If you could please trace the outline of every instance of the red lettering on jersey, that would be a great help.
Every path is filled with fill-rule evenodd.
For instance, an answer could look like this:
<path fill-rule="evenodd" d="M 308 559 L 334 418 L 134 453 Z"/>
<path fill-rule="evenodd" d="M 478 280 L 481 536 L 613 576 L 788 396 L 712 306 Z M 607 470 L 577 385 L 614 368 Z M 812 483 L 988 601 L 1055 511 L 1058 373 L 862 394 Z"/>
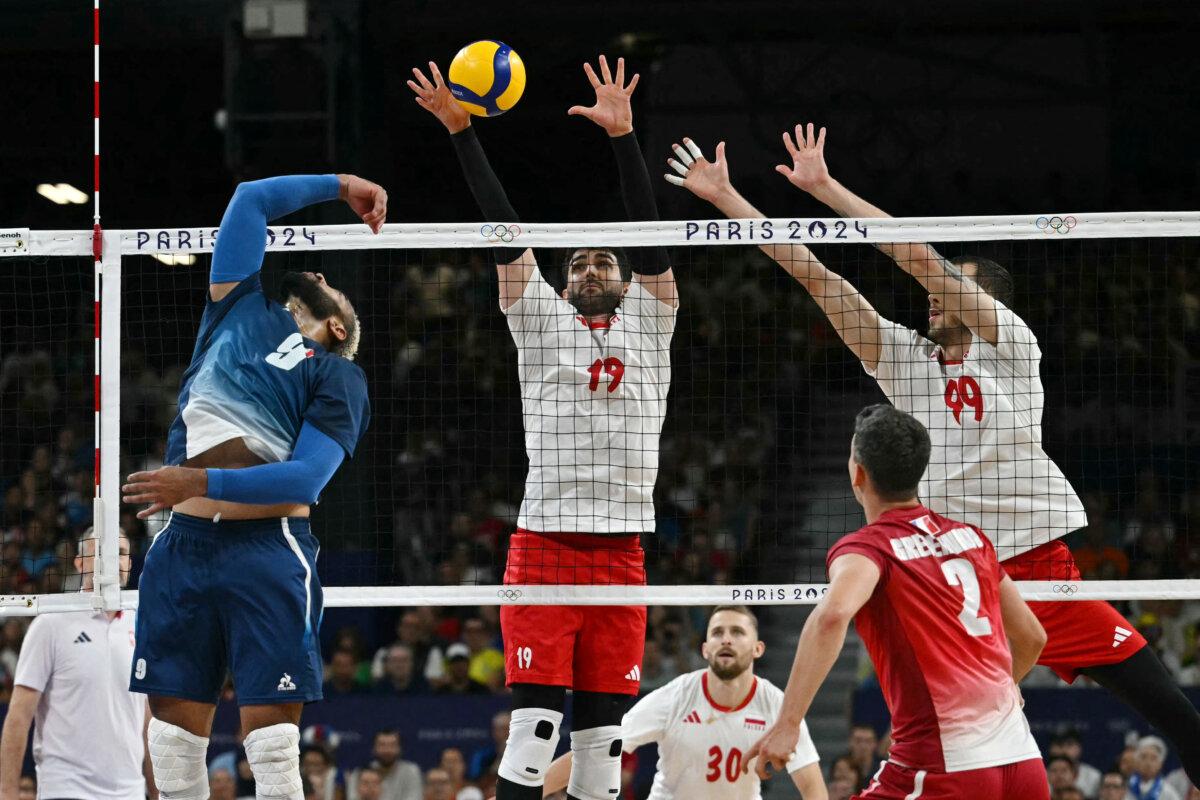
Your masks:
<path fill-rule="evenodd" d="M 725 777 L 729 782 L 734 783 L 741 777 L 743 761 L 743 753 L 737 748 L 731 748 L 726 756 L 719 746 L 714 745 L 708 752 L 710 759 L 707 764 L 708 770 L 706 774 L 706 780 L 711 783 L 720 780 L 723 771 Z M 722 767 L 722 761 L 724 761 L 724 771 Z"/>
<path fill-rule="evenodd" d="M 709 770 L 706 774 L 706 780 L 711 783 L 719 780 L 721 773 L 722 752 L 720 748 L 714 745 L 708 752 L 710 759 L 707 765 Z"/>
<path fill-rule="evenodd" d="M 974 410 L 974 419 L 977 423 L 982 420 L 984 412 L 984 402 L 982 392 L 977 382 L 971 376 L 963 376 L 957 379 L 951 378 L 947 384 L 944 397 L 945 403 L 953 412 L 955 421 L 961 425 L 961 413 L 964 407 L 969 407 Z"/>
<path fill-rule="evenodd" d="M 611 356 L 602 360 L 597 358 L 587 371 L 591 377 L 588 388 L 592 391 L 598 390 L 601 373 L 609 375 L 612 380 L 608 385 L 607 392 L 612 393 L 619 385 L 624 375 L 625 365 L 617 358 Z"/>

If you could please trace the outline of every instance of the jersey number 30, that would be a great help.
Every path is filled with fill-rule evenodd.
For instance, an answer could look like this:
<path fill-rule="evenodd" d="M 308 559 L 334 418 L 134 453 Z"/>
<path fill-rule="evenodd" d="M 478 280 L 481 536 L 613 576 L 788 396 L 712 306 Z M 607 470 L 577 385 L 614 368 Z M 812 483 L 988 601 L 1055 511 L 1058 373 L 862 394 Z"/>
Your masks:
<path fill-rule="evenodd" d="M 710 759 L 707 765 L 708 769 L 706 776 L 707 782 L 716 782 L 724 775 L 729 782 L 736 782 L 741 776 L 743 753 L 738 748 L 731 748 L 726 756 L 719 746 L 712 746 L 708 752 Z"/>
<path fill-rule="evenodd" d="M 949 585 L 962 587 L 963 595 L 963 606 L 958 616 L 969 635 L 976 637 L 986 636 L 992 634 L 992 627 L 987 615 L 980 616 L 981 592 L 974 566 L 967 559 L 955 558 L 942 563 L 941 568 Z"/>

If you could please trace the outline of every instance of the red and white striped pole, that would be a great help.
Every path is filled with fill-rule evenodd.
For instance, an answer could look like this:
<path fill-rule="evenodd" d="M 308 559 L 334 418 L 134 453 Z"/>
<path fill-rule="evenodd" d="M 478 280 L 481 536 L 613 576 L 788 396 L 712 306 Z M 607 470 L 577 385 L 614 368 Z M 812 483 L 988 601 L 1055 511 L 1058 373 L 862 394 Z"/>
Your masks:
<path fill-rule="evenodd" d="M 94 273 L 94 403 L 95 449 L 94 496 L 99 499 L 101 491 L 100 443 L 101 439 L 101 294 L 103 237 L 100 221 L 100 74 L 100 11 L 99 0 L 94 0 L 93 21 L 93 50 L 94 58 L 93 81 L 93 120 L 94 126 L 93 183 L 94 217 L 93 238 Z"/>

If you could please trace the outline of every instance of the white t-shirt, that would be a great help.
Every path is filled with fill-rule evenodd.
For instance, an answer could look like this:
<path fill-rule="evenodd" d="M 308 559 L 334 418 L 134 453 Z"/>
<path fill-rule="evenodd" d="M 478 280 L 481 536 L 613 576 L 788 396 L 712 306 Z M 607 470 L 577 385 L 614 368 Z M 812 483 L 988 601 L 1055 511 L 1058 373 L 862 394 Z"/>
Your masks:
<path fill-rule="evenodd" d="M 748 773 L 742 773 L 744 755 L 776 721 L 783 699 L 783 692 L 763 678 L 756 678 L 749 695 L 738 708 L 723 707 L 713 702 L 707 689 L 708 668 L 683 675 L 639 700 L 623 718 L 621 729 L 624 751 L 631 752 L 650 741 L 658 744 L 659 759 L 649 800 L 691 800 L 696 797 L 717 800 L 759 800 L 760 782 L 752 766 Z M 806 725 L 802 720 L 798 747 L 786 766 L 790 774 L 820 760 Z"/>
<path fill-rule="evenodd" d="M 1041 425 L 1044 399 L 1040 375 L 1041 352 L 1033 332 L 1016 314 L 997 302 L 998 342 L 994 345 L 976 337 L 962 362 L 943 362 L 939 346 L 915 331 L 882 319 L 880 359 L 874 370 L 867 368 L 894 406 L 913 415 L 928 429 L 932 442 L 930 464 L 920 484 L 920 496 L 925 505 L 939 514 L 977 526 L 991 539 L 1002 562 L 1087 525 L 1085 510 L 1068 480 L 1043 450 Z"/>
<path fill-rule="evenodd" d="M 143 731 L 147 712 L 145 696 L 128 691 L 134 647 L 135 612 L 125 611 L 110 620 L 105 612 L 50 613 L 39 616 L 32 623 L 24 639 L 14 683 L 41 692 L 34 719 L 33 755 L 36 765 L 40 797 L 83 797 L 101 800 L 143 800 L 146 794 L 143 773 L 144 746 Z"/>
<path fill-rule="evenodd" d="M 608 325 L 591 327 L 570 303 L 558 296 L 535 268 L 521 297 L 504 312 L 517 349 L 529 469 L 518 524 L 529 531 L 610 534 L 652 532 L 655 528 L 653 491 L 659 465 L 659 444 L 671 376 L 670 349 L 677 309 L 658 300 L 635 278 Z"/>

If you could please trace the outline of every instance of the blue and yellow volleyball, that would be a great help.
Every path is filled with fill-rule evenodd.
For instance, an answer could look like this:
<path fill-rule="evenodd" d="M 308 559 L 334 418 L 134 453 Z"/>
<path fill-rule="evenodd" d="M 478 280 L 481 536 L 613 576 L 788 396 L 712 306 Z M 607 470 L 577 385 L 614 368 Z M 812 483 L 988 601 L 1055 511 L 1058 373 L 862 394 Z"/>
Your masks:
<path fill-rule="evenodd" d="M 518 54 L 506 44 L 492 40 L 480 40 L 467 45 L 456 54 L 449 67 L 448 84 L 451 93 L 465 109 L 475 116 L 497 116 L 512 108 L 519 100 L 525 88 L 526 78 L 524 65 Z"/>

